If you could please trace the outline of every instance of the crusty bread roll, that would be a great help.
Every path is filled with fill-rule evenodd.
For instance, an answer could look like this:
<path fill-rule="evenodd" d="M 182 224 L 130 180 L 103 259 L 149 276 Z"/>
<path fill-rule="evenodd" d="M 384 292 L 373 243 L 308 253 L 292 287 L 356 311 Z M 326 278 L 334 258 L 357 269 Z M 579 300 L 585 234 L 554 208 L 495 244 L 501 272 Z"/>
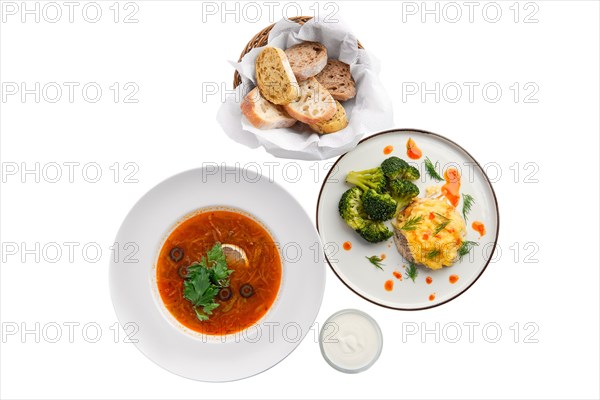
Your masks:
<path fill-rule="evenodd" d="M 292 117 L 307 124 L 313 124 L 327 120 L 333 116 L 337 109 L 335 101 L 326 89 L 313 78 L 309 79 L 300 83 L 300 95 L 297 100 L 283 106 L 286 112 Z"/>
<path fill-rule="evenodd" d="M 341 101 L 345 101 L 355 97 L 356 92 L 355 83 L 351 75 L 349 65 L 334 59 L 330 59 L 324 68 L 315 78 L 330 92 L 334 99 Z"/>
<path fill-rule="evenodd" d="M 292 118 L 283 110 L 281 106 L 275 105 L 269 102 L 261 96 L 258 88 L 253 88 L 244 98 L 241 104 L 241 108 L 242 112 L 253 126 L 260 129 L 273 129 L 290 127 L 296 123 L 296 120 Z"/>
<path fill-rule="evenodd" d="M 327 48 L 320 43 L 316 42 L 303 42 L 287 49 L 285 52 L 287 56 L 292 70 L 295 76 L 298 81 L 303 81 L 318 74 L 327 65 Z"/>
<path fill-rule="evenodd" d="M 257 83 L 261 94 L 266 100 L 278 105 L 287 104 L 297 99 L 299 93 L 298 84 L 289 64 L 287 57 L 284 51 L 280 49 L 272 47 L 266 47 L 258 56 L 255 62 Z"/>

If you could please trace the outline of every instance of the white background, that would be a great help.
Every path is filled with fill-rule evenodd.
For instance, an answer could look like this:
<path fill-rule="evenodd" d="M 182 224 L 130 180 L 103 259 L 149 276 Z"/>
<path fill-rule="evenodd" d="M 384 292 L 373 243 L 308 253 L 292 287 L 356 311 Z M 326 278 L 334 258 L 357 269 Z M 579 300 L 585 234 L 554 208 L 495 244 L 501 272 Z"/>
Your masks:
<path fill-rule="evenodd" d="M 1 79 L 3 83 L 80 82 L 72 104 L 65 93 L 57 104 L 11 95 L 1 103 L 1 160 L 4 173 L 14 166 L 68 162 L 99 163 L 104 174 L 98 183 L 85 182 L 79 166 L 71 184 L 65 168 L 58 184 L 30 175 L 4 175 L 1 193 L 1 230 L 3 246 L 12 242 L 30 247 L 51 243 L 80 242 L 72 263 L 66 254 L 56 263 L 3 253 L 0 288 L 2 325 L 0 395 L 4 398 L 102 398 L 317 397 L 482 398 L 486 397 L 599 398 L 598 147 L 599 119 L 599 4 L 593 1 L 571 2 L 540 1 L 529 5 L 498 2 L 502 15 L 496 24 L 485 20 L 480 2 L 469 23 L 468 8 L 460 1 L 461 20 L 451 24 L 455 11 L 447 7 L 437 23 L 433 14 L 421 22 L 422 3 L 410 3 L 420 10 L 410 16 L 411 5 L 388 2 L 339 2 L 336 15 L 350 24 L 361 41 L 382 63 L 381 79 L 387 83 L 398 127 L 422 128 L 445 135 L 464 146 L 481 164 L 497 163 L 503 174 L 494 184 L 500 207 L 500 256 L 470 290 L 452 302 L 428 311 L 400 312 L 377 307 L 355 296 L 327 269 L 326 293 L 317 323 L 341 308 L 359 308 L 371 314 L 382 326 L 385 344 L 381 359 L 368 371 L 358 375 L 342 375 L 325 364 L 311 333 L 289 357 L 272 369 L 253 378 L 226 384 L 199 383 L 172 375 L 145 358 L 132 344 L 114 342 L 115 315 L 109 295 L 107 274 L 111 245 L 120 223 L 138 198 L 163 179 L 206 162 L 236 163 L 280 161 L 273 177 L 297 197 L 314 219 L 316 200 L 327 163 L 299 162 L 303 174 L 297 183 L 282 173 L 284 163 L 259 149 L 251 150 L 229 140 L 214 119 L 221 100 L 217 94 L 202 100 L 203 82 L 231 85 L 233 69 L 225 62 L 236 58 L 252 35 L 282 15 L 283 4 L 276 5 L 272 17 L 262 2 L 262 18 L 255 22 L 233 15 L 206 15 L 200 2 L 137 1 L 139 23 L 113 23 L 112 2 L 99 2 L 104 13 L 98 24 L 84 21 L 80 3 L 70 24 L 65 6 L 61 22 L 53 23 L 4 14 L 1 29 Z M 471 103 L 465 86 L 461 100 L 414 95 L 403 100 L 403 82 L 426 83 L 428 88 L 453 82 L 479 82 Z M 433 328 L 454 321 L 465 329 L 458 344 L 417 334 L 402 340 L 406 326 Z M 63 325 L 62 338 L 55 344 L 34 335 L 6 334 L 13 327 L 34 329 L 35 323 Z M 114 103 L 110 87 L 114 82 L 138 84 L 137 103 Z M 108 168 L 115 163 L 137 163 L 136 183 L 125 183 Z M 102 258 L 94 263 L 82 259 L 81 245 L 95 241 L 103 248 Z M 82 99 L 80 87 L 96 81 L 104 90 L 97 104 Z M 82 324 L 96 322 L 104 333 L 97 343 L 87 343 L 81 332 Z M 487 342 L 480 327 L 492 321 L 502 328 L 502 336 L 495 344 Z M 495 104 L 482 97 L 481 86 L 494 81 L 504 90 Z M 296 2 L 303 14 L 329 14 L 335 7 Z M 536 343 L 525 343 L 526 322 L 537 324 Z M 469 344 L 466 322 L 481 323 Z M 525 97 L 537 84 L 536 103 L 525 103 Z M 72 344 L 65 323 L 78 322 Z M 540 250 L 526 262 L 534 247 L 523 248 L 530 241 Z M 511 86 L 517 81 L 521 89 L 516 101 Z M 533 23 L 524 23 L 525 16 L 536 10 Z M 515 344 L 515 323 L 519 323 L 520 336 Z M 496 17 L 488 7 L 488 19 Z M 521 10 L 515 24 L 515 9 Z"/>

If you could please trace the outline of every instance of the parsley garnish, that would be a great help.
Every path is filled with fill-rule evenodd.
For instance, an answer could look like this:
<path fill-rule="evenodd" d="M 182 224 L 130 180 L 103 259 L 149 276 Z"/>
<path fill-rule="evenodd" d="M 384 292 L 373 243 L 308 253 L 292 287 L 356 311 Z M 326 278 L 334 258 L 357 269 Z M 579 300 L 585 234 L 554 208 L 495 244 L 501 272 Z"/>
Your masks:
<path fill-rule="evenodd" d="M 206 258 L 204 255 L 199 262 L 195 262 L 187 268 L 187 273 L 184 281 L 183 290 L 184 298 L 192 303 L 198 320 L 203 321 L 208 320 L 213 310 L 220 305 L 215 302 L 215 298 L 221 288 L 229 286 L 229 275 L 234 271 L 228 269 L 225 256 L 222 249 L 221 243 L 217 243 L 207 253 Z"/>

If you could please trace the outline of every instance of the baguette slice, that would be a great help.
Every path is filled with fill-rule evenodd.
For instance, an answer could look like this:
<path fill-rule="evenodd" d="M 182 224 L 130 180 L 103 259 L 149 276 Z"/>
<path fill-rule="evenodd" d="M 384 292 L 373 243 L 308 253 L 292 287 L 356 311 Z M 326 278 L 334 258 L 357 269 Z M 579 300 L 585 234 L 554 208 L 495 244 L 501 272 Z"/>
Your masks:
<path fill-rule="evenodd" d="M 355 97 L 356 92 L 355 83 L 350 72 L 349 65 L 334 59 L 330 59 L 325 67 L 315 78 L 330 92 L 334 99 L 341 101 L 345 101 Z"/>
<path fill-rule="evenodd" d="M 287 104 L 295 100 L 299 96 L 298 83 L 293 73 L 286 55 L 284 51 L 280 49 L 272 47 L 266 47 L 258 56 L 255 62 L 257 83 L 261 94 L 266 100 L 278 105 Z"/>
<path fill-rule="evenodd" d="M 298 81 L 303 81 L 318 74 L 327 65 L 327 48 L 318 42 L 303 42 L 287 49 L 285 52 L 287 56 L 292 70 L 295 76 Z"/>
<path fill-rule="evenodd" d="M 336 100 L 336 104 L 337 108 L 336 113 L 328 120 L 324 121 L 314 124 L 309 124 L 309 127 L 314 131 L 321 134 L 326 134 L 333 133 L 339 131 L 343 129 L 348 125 L 348 121 L 347 116 L 345 110 L 339 101 Z"/>
<path fill-rule="evenodd" d="M 326 89 L 313 78 L 300 82 L 300 97 L 295 101 L 283 106 L 286 112 L 292 117 L 307 124 L 313 124 L 330 119 L 335 113 L 337 109 L 335 101 Z"/>
<path fill-rule="evenodd" d="M 292 118 L 283 110 L 281 106 L 275 105 L 269 102 L 261 96 L 258 88 L 253 88 L 244 98 L 241 104 L 241 110 L 251 124 L 258 129 L 273 129 L 290 127 L 296 123 L 296 120 Z"/>

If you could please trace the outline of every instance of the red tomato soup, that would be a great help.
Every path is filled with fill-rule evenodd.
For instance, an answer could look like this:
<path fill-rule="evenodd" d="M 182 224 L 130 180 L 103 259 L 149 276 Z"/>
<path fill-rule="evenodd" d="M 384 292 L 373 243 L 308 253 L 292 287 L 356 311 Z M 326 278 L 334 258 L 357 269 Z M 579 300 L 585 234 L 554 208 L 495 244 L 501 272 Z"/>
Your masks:
<path fill-rule="evenodd" d="M 160 252 L 156 268 L 158 290 L 165 307 L 182 325 L 197 332 L 210 335 L 224 335 L 234 333 L 250 327 L 263 317 L 274 303 L 279 290 L 282 274 L 282 265 L 278 249 L 273 239 L 263 226 L 251 218 L 241 213 L 230 211 L 214 210 L 197 214 L 180 223 L 167 238 Z M 183 279 L 178 271 L 201 259 L 218 242 L 239 247 L 246 253 L 247 262 L 239 257 L 227 257 L 228 268 L 235 271 L 230 275 L 231 298 L 224 301 L 217 299 L 218 306 L 208 320 L 200 321 L 197 317 L 192 305 L 183 295 Z M 250 284 L 255 289 L 251 297 L 241 297 L 240 286 Z M 174 248 L 182 249 L 183 255 L 177 262 L 169 255 Z"/>

